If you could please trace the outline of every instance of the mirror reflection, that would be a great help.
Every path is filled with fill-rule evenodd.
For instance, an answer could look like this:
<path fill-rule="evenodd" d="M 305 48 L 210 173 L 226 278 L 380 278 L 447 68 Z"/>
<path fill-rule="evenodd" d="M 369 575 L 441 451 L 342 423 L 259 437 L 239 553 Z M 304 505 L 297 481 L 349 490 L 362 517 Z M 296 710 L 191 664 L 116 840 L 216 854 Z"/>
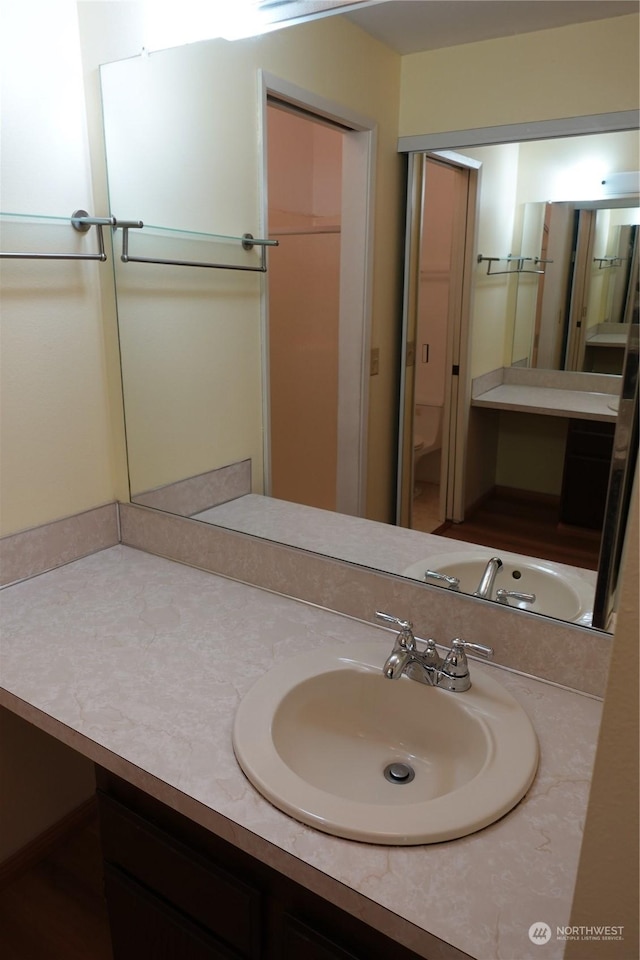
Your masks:
<path fill-rule="evenodd" d="M 525 203 L 521 242 L 517 248 L 525 256 L 529 252 L 524 269 L 518 271 L 511 365 L 517 366 L 586 371 L 621 375 L 635 291 L 638 284 L 638 207 L 612 207 L 602 200 L 602 206 L 583 208 L 572 202 Z M 579 327 L 577 318 L 585 320 Z"/>
<path fill-rule="evenodd" d="M 536 350 L 514 359 L 520 343 L 535 343 L 539 290 L 553 287 L 548 270 L 527 289 L 523 275 L 498 277 L 475 258 L 528 256 L 528 234 L 541 224 L 532 258 L 553 259 L 543 244 L 546 207 L 579 209 L 582 196 L 559 196 L 553 159 L 535 161 L 536 143 L 461 150 L 482 174 L 478 185 L 477 243 L 464 254 L 474 260 L 466 337 L 468 398 L 453 412 L 449 384 L 428 382 L 426 395 L 401 405 L 400 418 L 411 456 L 395 455 L 398 386 L 411 341 L 400 350 L 404 223 L 403 158 L 397 154 L 397 57 L 372 41 L 351 22 L 335 17 L 247 41 L 202 43 L 103 66 L 102 84 L 111 212 L 120 220 L 145 224 L 131 230 L 130 244 L 139 262 L 116 260 L 116 282 L 132 500 L 401 575 L 426 559 L 470 552 L 462 528 L 471 507 L 496 485 L 531 491 L 530 463 L 552 463 L 554 493 L 547 493 L 548 478 L 535 480 L 533 493 L 557 497 L 567 450 L 570 413 L 518 420 L 475 401 L 493 388 L 478 381 L 510 367 L 540 370 L 544 353 L 553 353 L 540 320 Z M 444 265 L 435 250 L 419 269 L 431 273 L 433 300 L 445 318 L 439 333 L 423 330 L 413 342 L 412 366 L 443 364 L 450 350 L 449 310 L 461 297 L 458 254 Z M 397 461 L 407 465 L 398 486 L 409 491 L 407 514 L 416 514 L 418 496 L 432 480 L 438 487 L 438 505 L 430 529 L 393 526 Z M 180 262 L 259 266 L 260 252 L 241 247 L 244 232 L 280 243 L 267 254 L 267 274 L 183 267 Z M 611 169 L 638 169 L 637 134 L 603 134 Z M 604 396 L 607 409 L 592 422 L 614 424 L 621 377 L 607 370 L 595 386 L 579 386 L 579 392 Z M 594 592 L 597 545 L 589 560 L 567 555 L 559 562 L 565 583 L 574 575 Z M 588 624 L 589 610 L 531 603 L 511 596 L 507 604 Z M 505 176 L 507 158 L 531 152 L 529 195 Z M 632 233 L 596 246 L 605 227 L 596 226 L 590 256 L 617 257 Z M 422 457 L 414 459 L 413 416 L 418 406 L 436 408 L 435 427 L 422 409 Z M 553 561 L 521 537 L 513 541 L 515 555 Z M 625 290 L 606 285 L 599 302 L 620 303 Z M 329 474 L 330 499 L 314 490 L 321 473 Z M 571 155 L 578 159 L 595 138 L 582 137 Z M 328 49 L 336 66 L 333 77 L 322 69 Z M 513 594 L 530 592 L 515 581 L 502 588 Z M 469 425 L 452 437 L 452 417 Z M 507 550 L 482 533 L 487 549 Z M 288 483 L 296 472 L 303 474 L 294 493 Z M 440 277 L 449 274 L 445 306 Z M 449 252 L 462 243 L 453 230 Z M 632 226 L 610 215 L 611 226 Z M 560 142 L 565 154 L 572 149 L 569 138 Z M 336 278 L 330 286 L 320 267 Z"/>
<path fill-rule="evenodd" d="M 633 222 L 639 217 L 636 200 L 538 201 L 539 196 L 558 194 L 557 181 L 565 165 L 579 165 L 588 154 L 636 148 L 631 135 L 488 146 L 411 158 L 413 208 L 406 311 L 407 368 L 403 395 L 405 408 L 400 511 L 403 524 L 443 538 L 494 547 L 455 558 L 430 554 L 403 573 L 449 588 L 484 596 L 483 571 L 495 555 L 501 560 L 489 592 L 491 597 L 525 609 L 590 623 L 591 605 L 568 585 L 575 575 L 585 583 L 599 562 L 625 346 L 616 366 L 591 363 L 588 377 L 582 364 L 569 371 L 540 362 L 553 333 L 552 349 L 580 344 L 584 356 L 594 337 L 607 331 L 602 313 L 607 296 L 598 282 L 597 231 L 603 222 Z M 543 245 L 544 212 L 549 209 L 567 226 L 562 259 L 558 243 Z M 553 318 L 553 331 L 535 327 L 537 296 L 546 282 L 546 314 Z M 455 362 L 470 352 L 471 392 L 468 396 Z M 621 298 L 630 304 L 638 281 L 632 270 Z M 546 584 L 561 583 L 566 596 L 548 592 L 537 574 L 545 572 Z M 467 297 L 471 304 L 467 331 L 461 307 Z M 477 233 L 478 239 L 471 254 L 464 238 Z M 547 564 L 533 570 L 522 554 Z M 478 203 L 469 203 L 476 186 Z M 507 560 L 517 563 L 509 575 Z"/>

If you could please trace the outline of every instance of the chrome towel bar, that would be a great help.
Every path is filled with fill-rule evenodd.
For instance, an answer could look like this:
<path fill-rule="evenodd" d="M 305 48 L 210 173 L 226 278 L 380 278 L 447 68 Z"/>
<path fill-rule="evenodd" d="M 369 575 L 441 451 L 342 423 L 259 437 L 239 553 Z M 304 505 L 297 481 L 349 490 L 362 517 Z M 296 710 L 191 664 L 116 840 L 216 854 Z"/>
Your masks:
<path fill-rule="evenodd" d="M 238 264 L 220 263 L 204 261 L 180 260 L 176 259 L 132 256 L 129 252 L 129 229 L 143 229 L 145 224 L 141 221 L 123 221 L 115 220 L 114 228 L 122 230 L 122 245 L 121 260 L 125 263 L 141 263 L 231 270 L 263 273 L 267 272 L 266 255 L 266 247 L 271 246 L 279 246 L 279 241 L 271 239 L 255 239 L 251 233 L 245 233 L 240 238 L 225 237 L 217 238 L 227 241 L 235 241 L 240 243 L 244 251 L 251 251 L 255 245 L 261 247 L 261 257 L 259 266 Z M 215 235 L 196 234 L 201 238 L 216 239 Z M 178 233 L 183 231 L 174 231 Z"/>
<path fill-rule="evenodd" d="M 88 232 L 92 226 L 96 226 L 98 242 L 98 253 L 58 253 L 0 252 L 0 258 L 13 259 L 60 260 L 95 260 L 103 262 L 107 259 L 104 242 L 102 227 L 106 225 L 112 226 L 116 223 L 114 217 L 104 218 L 90 217 L 86 210 L 78 209 L 72 213 L 69 221 L 74 229 L 82 234 Z M 32 219 L 41 219 L 54 220 L 63 218 L 43 217 L 34 214 Z M 24 217 L 25 215 L 2 213 L 0 216 L 11 217 Z"/>
<path fill-rule="evenodd" d="M 518 255 L 510 255 L 502 257 L 489 257 L 478 254 L 477 259 L 477 263 L 488 262 L 486 274 L 488 276 L 525 273 L 531 274 L 544 275 L 546 271 L 546 264 L 553 263 L 553 260 L 536 257 L 530 257 Z M 492 264 L 500 261 L 505 261 L 508 263 L 514 263 L 516 267 L 503 270 L 492 270 Z M 524 263 L 532 262 L 534 265 L 543 264 L 543 269 L 529 269 L 524 267 Z"/>
<path fill-rule="evenodd" d="M 185 235 L 192 239 L 205 239 L 228 243 L 239 243 L 244 251 L 250 251 L 255 247 L 259 247 L 261 252 L 259 265 L 223 263 L 203 261 L 134 256 L 129 253 L 129 230 L 145 228 L 142 220 L 120 220 L 114 216 L 104 217 L 90 217 L 86 210 L 78 209 L 68 218 L 33 214 L 0 213 L 0 217 L 11 218 L 22 221 L 29 220 L 69 223 L 79 233 L 87 233 L 92 226 L 96 226 L 98 249 L 97 253 L 76 253 L 0 252 L 0 258 L 10 259 L 59 260 L 95 260 L 103 262 L 107 260 L 103 231 L 103 226 L 110 226 L 114 231 L 122 229 L 122 245 L 121 260 L 126 263 L 130 262 L 266 273 L 266 250 L 267 246 L 278 246 L 280 241 L 273 239 L 257 239 L 250 233 L 245 233 L 240 237 L 232 237 L 160 227 L 150 227 L 150 229 Z"/>

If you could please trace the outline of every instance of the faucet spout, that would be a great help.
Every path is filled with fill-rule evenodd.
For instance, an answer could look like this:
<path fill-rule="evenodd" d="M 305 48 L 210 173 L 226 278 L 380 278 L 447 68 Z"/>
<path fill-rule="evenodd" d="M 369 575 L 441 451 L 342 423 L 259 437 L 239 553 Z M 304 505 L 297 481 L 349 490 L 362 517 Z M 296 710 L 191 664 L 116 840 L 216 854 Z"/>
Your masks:
<path fill-rule="evenodd" d="M 484 571 L 477 589 L 473 594 L 474 597 L 477 597 L 490 599 L 495 582 L 496 577 L 503 564 L 501 558 L 495 557 L 489 560 Z"/>
<path fill-rule="evenodd" d="M 402 676 L 407 666 L 412 659 L 412 653 L 406 650 L 398 649 L 394 649 L 383 666 L 383 674 L 388 679 L 397 679 Z"/>

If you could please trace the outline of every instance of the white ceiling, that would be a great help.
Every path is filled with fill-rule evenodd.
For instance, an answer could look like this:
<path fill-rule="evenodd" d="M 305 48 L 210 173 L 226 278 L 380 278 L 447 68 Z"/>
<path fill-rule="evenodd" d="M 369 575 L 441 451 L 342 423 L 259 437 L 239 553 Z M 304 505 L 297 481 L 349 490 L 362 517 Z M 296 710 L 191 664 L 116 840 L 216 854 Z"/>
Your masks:
<path fill-rule="evenodd" d="M 384 2 L 363 3 L 362 7 L 344 14 L 363 29 L 401 54 L 405 54 L 479 41 L 635 13 L 640 10 L 640 3 L 635 0 L 384 0 Z"/>

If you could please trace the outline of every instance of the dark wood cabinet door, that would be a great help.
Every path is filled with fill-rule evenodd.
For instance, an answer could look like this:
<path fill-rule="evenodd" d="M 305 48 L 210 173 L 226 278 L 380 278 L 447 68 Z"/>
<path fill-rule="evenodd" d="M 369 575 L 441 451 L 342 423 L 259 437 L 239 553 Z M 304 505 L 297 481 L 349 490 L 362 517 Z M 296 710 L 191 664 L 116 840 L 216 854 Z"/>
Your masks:
<path fill-rule="evenodd" d="M 601 530 L 603 522 L 607 495 L 614 434 L 614 425 L 610 423 L 571 419 L 567 438 L 560 510 L 560 522 L 587 529 Z"/>
<path fill-rule="evenodd" d="M 260 891 L 223 865 L 182 842 L 178 838 L 148 821 L 112 798 L 99 793 L 99 804 L 103 855 L 106 861 L 137 881 L 161 900 L 170 904 L 231 949 L 234 955 L 250 960 L 257 960 L 261 955 L 262 899 Z"/>
<path fill-rule="evenodd" d="M 329 931 L 321 933 L 295 917 L 285 916 L 283 921 L 281 950 L 279 960 L 369 960 L 364 953 L 353 953 L 334 942 Z"/>
<path fill-rule="evenodd" d="M 105 771 L 98 768 L 99 805 L 105 873 L 105 886 L 114 946 L 114 960 L 420 960 L 418 955 L 321 897 L 146 794 Z"/>
<path fill-rule="evenodd" d="M 227 949 L 186 917 L 115 867 L 105 863 L 105 891 L 108 904 L 114 960 L 238 960 L 238 954 Z"/>

